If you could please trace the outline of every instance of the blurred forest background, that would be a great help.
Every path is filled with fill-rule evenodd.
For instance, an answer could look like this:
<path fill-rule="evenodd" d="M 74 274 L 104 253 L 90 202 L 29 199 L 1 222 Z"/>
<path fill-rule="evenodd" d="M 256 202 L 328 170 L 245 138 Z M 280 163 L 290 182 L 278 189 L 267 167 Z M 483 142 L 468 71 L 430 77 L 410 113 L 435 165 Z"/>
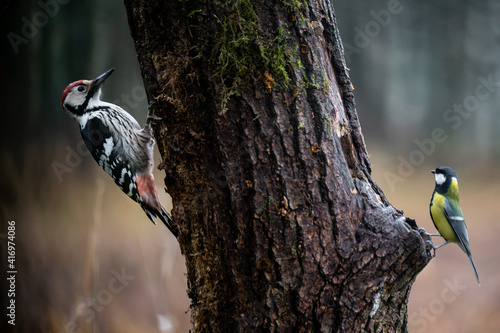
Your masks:
<path fill-rule="evenodd" d="M 6 329 L 6 245 L 7 221 L 16 220 L 16 330 L 20 332 L 185 332 L 190 328 L 184 262 L 175 240 L 162 225 L 153 226 L 139 207 L 124 195 L 100 169 L 83 147 L 77 124 L 64 113 L 60 104 L 61 93 L 69 83 L 83 78 L 92 79 L 112 67 L 117 69 L 104 87 L 105 100 L 121 105 L 143 124 L 147 114 L 147 101 L 122 1 L 33 0 L 29 1 L 3 1 L 0 10 L 2 80 L 0 84 L 1 97 L 0 229 L 2 245 L 2 306 L 0 330 Z M 435 232 L 427 210 L 434 183 L 430 170 L 441 165 L 452 166 L 459 174 L 462 208 L 467 219 L 472 252 L 483 284 L 478 288 L 468 259 L 455 244 L 444 247 L 418 277 L 410 296 L 409 317 L 410 332 L 500 332 L 500 250 L 494 250 L 500 236 L 497 219 L 500 179 L 497 172 L 500 161 L 500 3 L 494 0 L 472 1 L 344 1 L 333 1 L 355 91 L 358 113 L 372 163 L 374 176 L 392 204 L 430 232 Z M 163 202 L 168 203 L 161 172 L 156 171 L 156 181 Z"/>

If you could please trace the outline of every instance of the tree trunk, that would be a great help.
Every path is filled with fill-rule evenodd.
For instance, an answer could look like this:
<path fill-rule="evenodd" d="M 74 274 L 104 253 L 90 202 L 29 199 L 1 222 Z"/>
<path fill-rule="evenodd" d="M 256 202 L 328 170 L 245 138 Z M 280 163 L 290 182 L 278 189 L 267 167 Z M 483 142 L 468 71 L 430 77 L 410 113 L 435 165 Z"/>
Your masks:
<path fill-rule="evenodd" d="M 157 101 L 152 110 L 163 119 L 155 125 L 155 134 L 163 160 L 160 167 L 166 171 L 165 183 L 173 201 L 173 216 L 180 232 L 179 245 L 186 259 L 188 286 L 194 332 L 356 332 L 407 331 L 407 303 L 411 285 L 430 258 L 414 221 L 400 217 L 403 213 L 390 205 L 370 174 L 370 165 L 354 104 L 353 90 L 346 67 L 332 4 L 329 0 L 301 2 L 268 0 L 198 1 L 125 1 L 131 30 L 149 99 Z"/>

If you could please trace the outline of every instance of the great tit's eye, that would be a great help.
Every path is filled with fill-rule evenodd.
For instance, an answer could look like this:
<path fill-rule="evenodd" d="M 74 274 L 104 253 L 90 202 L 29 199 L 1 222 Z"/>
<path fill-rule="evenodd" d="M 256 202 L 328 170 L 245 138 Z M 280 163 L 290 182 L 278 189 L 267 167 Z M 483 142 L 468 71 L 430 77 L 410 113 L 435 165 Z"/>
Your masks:
<path fill-rule="evenodd" d="M 85 91 L 85 87 L 83 85 L 79 85 L 77 88 L 77 91 L 80 92 L 84 92 Z"/>

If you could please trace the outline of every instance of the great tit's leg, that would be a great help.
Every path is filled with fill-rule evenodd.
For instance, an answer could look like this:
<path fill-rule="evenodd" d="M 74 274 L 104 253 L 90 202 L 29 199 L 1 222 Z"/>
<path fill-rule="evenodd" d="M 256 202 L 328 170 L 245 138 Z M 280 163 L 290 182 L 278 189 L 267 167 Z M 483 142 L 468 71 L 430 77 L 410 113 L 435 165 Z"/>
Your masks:
<path fill-rule="evenodd" d="M 449 243 L 447 240 L 445 243 L 444 243 L 437 246 L 435 246 L 431 240 L 427 240 L 426 243 L 427 244 L 431 247 L 432 247 L 434 254 L 433 252 L 433 257 L 437 256 L 436 255 L 436 250 Z"/>
<path fill-rule="evenodd" d="M 425 229 L 421 227 L 417 230 L 424 241 L 425 242 L 425 246 L 426 252 L 430 254 L 432 249 L 435 247 L 432 241 L 432 239 L 429 233 L 427 233 Z M 436 256 L 435 255 L 435 251 L 434 250 L 434 254 L 432 257 Z"/>
<path fill-rule="evenodd" d="M 436 247 L 433 248 L 436 250 L 443 246 L 448 244 L 449 242 L 450 241 L 446 241 L 446 242 Z"/>
<path fill-rule="evenodd" d="M 424 234 L 427 236 L 439 236 L 443 237 L 439 234 L 433 234 L 427 233 L 425 229 L 421 227 L 418 229 L 421 235 Z"/>
<path fill-rule="evenodd" d="M 436 248 L 432 241 L 433 240 L 427 240 L 425 241 L 426 247 L 427 250 L 429 247 L 433 250 L 433 254 L 432 257 L 434 258 L 436 255 Z"/>

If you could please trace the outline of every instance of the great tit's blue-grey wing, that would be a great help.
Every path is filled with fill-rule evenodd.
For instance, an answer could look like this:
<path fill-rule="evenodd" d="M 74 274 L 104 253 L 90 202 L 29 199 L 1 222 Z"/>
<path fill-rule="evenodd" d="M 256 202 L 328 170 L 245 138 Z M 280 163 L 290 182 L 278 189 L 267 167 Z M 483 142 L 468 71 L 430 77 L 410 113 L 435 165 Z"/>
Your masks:
<path fill-rule="evenodd" d="M 457 201 L 446 198 L 444 206 L 444 213 L 448 221 L 452 227 L 458 239 L 458 244 L 463 251 L 468 255 L 471 253 L 469 246 L 468 235 L 464 217 L 460 207 Z"/>
<path fill-rule="evenodd" d="M 461 249 L 466 253 L 473 267 L 478 284 L 480 283 L 476 267 L 472 257 L 469 245 L 468 235 L 464 217 L 458 202 L 454 200 L 446 198 L 445 200 L 444 211 L 446 217 L 448 221 L 452 227 L 458 239 L 458 244 Z"/>

